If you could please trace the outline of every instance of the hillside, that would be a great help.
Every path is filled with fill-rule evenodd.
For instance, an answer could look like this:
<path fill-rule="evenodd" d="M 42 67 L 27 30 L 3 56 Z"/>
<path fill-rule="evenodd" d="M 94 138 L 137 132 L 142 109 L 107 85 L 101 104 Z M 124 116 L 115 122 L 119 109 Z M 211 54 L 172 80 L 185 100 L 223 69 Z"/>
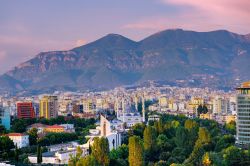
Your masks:
<path fill-rule="evenodd" d="M 242 81 L 250 79 L 250 64 L 250 44 L 249 35 L 241 35 L 222 30 L 207 32 L 201 32 L 178 30 L 167 30 L 152 35 L 138 42 L 133 41 L 120 35 L 114 34 L 110 34 L 89 44 L 66 51 L 61 51 L 43 52 L 38 54 L 34 58 L 15 67 L 0 77 L 0 91 L 39 91 L 39 92 L 59 90 L 70 90 L 107 89 L 122 85 L 126 85 L 137 84 L 149 80 L 163 81 L 176 83 L 176 80 L 184 80 L 185 85 L 208 86 L 215 88 L 227 88 L 236 84 L 238 79 Z"/>

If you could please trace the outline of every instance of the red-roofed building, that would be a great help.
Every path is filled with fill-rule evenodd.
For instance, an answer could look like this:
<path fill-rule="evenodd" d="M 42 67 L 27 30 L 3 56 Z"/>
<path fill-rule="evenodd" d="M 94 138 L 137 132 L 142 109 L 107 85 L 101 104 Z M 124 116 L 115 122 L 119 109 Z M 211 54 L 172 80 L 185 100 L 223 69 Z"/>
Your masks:
<path fill-rule="evenodd" d="M 47 126 L 44 131 L 47 132 L 57 132 L 55 133 L 65 132 L 65 128 L 63 126 L 57 125 L 53 125 L 51 126 Z"/>
<path fill-rule="evenodd" d="M 43 133 L 45 128 L 49 125 L 47 125 L 39 123 L 35 123 L 27 127 L 27 131 L 29 131 L 33 128 L 36 128 L 38 130 L 38 134 Z"/>
<path fill-rule="evenodd" d="M 23 119 L 21 118 L 26 119 L 35 118 L 35 113 L 34 109 L 33 104 L 32 102 L 21 102 L 17 103 L 17 115 L 18 119 Z"/>

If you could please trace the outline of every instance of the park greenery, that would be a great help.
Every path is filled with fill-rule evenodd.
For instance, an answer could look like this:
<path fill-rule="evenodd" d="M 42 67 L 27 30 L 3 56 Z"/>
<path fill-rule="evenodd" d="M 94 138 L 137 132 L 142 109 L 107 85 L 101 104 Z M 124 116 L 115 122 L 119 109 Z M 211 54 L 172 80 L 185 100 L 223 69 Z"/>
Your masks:
<path fill-rule="evenodd" d="M 41 156 L 41 153 L 46 151 L 46 146 L 63 143 L 71 141 L 77 141 L 80 143 L 85 143 L 86 141 L 85 137 L 88 133 L 89 129 L 95 128 L 95 119 L 89 119 L 71 118 L 59 116 L 60 117 L 49 119 L 15 119 L 12 123 L 11 131 L 7 131 L 3 126 L 0 126 L 0 160 L 7 160 L 13 163 L 17 164 L 23 163 L 27 163 L 27 154 L 38 154 Z M 38 131 L 35 127 L 27 131 L 27 127 L 35 123 L 40 123 L 48 125 L 61 124 L 74 124 L 76 132 L 74 133 L 48 133 L 40 138 L 38 135 Z M 30 145 L 31 146 L 19 149 L 14 145 L 13 141 L 8 138 L 8 137 L 3 135 L 10 133 L 11 132 L 21 133 L 26 132 L 29 136 Z M 40 156 L 39 161 L 41 163 L 41 158 Z"/>
<path fill-rule="evenodd" d="M 137 124 L 130 129 L 127 135 L 123 140 L 123 145 L 115 149 L 109 150 L 108 141 L 106 138 L 95 138 L 94 144 L 90 148 L 90 155 L 83 157 L 81 148 L 77 148 L 77 156 L 71 156 L 68 165 L 73 166 L 123 166 L 198 166 L 202 165 L 207 166 L 241 166 L 250 165 L 250 150 L 237 147 L 235 143 L 236 125 L 234 121 L 224 125 L 221 125 L 212 120 L 194 119 L 189 119 L 184 116 L 177 116 L 162 114 L 159 121 L 149 121 L 148 124 Z M 28 131 L 31 146 L 27 148 L 18 149 L 8 137 L 3 135 L 9 132 L 0 127 L 2 135 L 0 138 L 0 149 L 1 153 L 0 158 L 4 160 L 10 160 L 23 163 L 27 162 L 27 154 L 37 154 L 39 162 L 42 162 L 41 153 L 47 150 L 45 146 L 51 145 L 74 140 L 82 140 L 79 142 L 86 142 L 83 137 L 88 133 L 88 129 L 95 127 L 95 119 L 68 119 L 61 117 L 53 119 L 39 119 L 23 120 L 25 119 L 14 120 L 11 130 L 11 132 L 24 132 L 29 125 L 36 123 L 40 123 L 50 125 L 56 124 L 71 123 L 75 125 L 76 129 L 76 133 L 48 133 L 45 137 L 38 138 L 37 129 L 32 129 Z"/>
<path fill-rule="evenodd" d="M 212 120 L 194 119 L 189 119 L 183 116 L 176 116 L 164 114 L 159 121 L 152 121 L 147 124 L 137 124 L 131 128 L 131 129 L 128 133 L 128 138 L 122 141 L 124 144 L 116 149 L 109 151 L 106 138 L 96 138 L 96 140 L 91 148 L 90 155 L 83 157 L 78 152 L 78 157 L 71 157 L 69 164 L 71 166 L 109 166 L 129 166 L 192 166 L 243 166 L 250 165 L 250 150 L 245 149 L 235 146 L 235 122 L 232 122 L 223 126 Z"/>

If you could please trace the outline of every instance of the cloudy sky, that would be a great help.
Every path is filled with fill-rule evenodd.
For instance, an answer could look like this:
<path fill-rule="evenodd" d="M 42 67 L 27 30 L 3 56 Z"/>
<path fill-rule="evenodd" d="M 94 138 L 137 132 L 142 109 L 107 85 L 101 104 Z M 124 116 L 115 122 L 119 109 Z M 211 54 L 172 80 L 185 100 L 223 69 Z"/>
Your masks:
<path fill-rule="evenodd" d="M 166 29 L 179 28 L 198 31 L 210 31 L 218 29 L 224 29 L 241 34 L 246 34 L 250 33 L 250 0 L 22 0 L 16 1 L 4 0 L 0 0 L 0 73 L 7 71 L 16 65 L 33 57 L 40 52 L 54 50 L 66 50 L 95 40 L 109 33 L 117 33 L 138 41 L 151 34 Z"/>

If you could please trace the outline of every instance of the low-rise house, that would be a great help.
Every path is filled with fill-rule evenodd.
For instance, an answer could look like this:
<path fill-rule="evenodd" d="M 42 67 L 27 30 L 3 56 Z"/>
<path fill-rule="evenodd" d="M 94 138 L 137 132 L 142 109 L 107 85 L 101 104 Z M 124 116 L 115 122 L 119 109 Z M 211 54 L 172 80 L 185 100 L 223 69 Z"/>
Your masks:
<path fill-rule="evenodd" d="M 19 148 L 21 148 L 29 146 L 29 136 L 27 134 L 19 133 L 10 133 L 6 135 L 14 142 L 14 146 L 15 145 Z"/>
<path fill-rule="evenodd" d="M 48 151 L 54 152 L 62 150 L 61 151 L 63 150 L 64 151 L 68 149 L 69 148 L 73 148 L 78 146 L 80 145 L 76 142 L 72 141 L 72 142 L 65 143 L 52 145 L 45 147 L 49 150 Z"/>
<path fill-rule="evenodd" d="M 57 125 L 51 125 L 53 126 L 48 126 L 43 130 L 46 132 L 51 132 L 58 133 L 65 132 L 65 128 L 63 126 Z"/>
<path fill-rule="evenodd" d="M 31 130 L 32 128 L 36 128 L 38 130 L 38 134 L 43 133 L 45 128 L 49 125 L 47 125 L 39 123 L 35 123 L 27 127 L 27 131 Z"/>
<path fill-rule="evenodd" d="M 74 124 L 60 124 L 62 125 L 58 125 L 64 127 L 64 131 L 70 133 L 76 132 L 75 131 Z"/>
<path fill-rule="evenodd" d="M 160 119 L 160 115 L 159 115 L 153 114 L 155 115 L 149 115 L 148 117 L 148 121 L 159 121 Z"/>
<path fill-rule="evenodd" d="M 68 162 L 70 158 L 71 154 L 72 156 L 76 156 L 77 152 L 76 147 L 72 148 L 68 148 L 67 150 L 62 150 L 50 152 L 46 152 L 42 154 L 42 164 L 68 164 Z M 28 156 L 29 161 L 33 164 L 37 163 L 37 155 L 30 155 L 32 156 Z M 81 148 L 83 152 L 82 155 L 83 157 L 89 154 L 88 149 L 85 148 Z"/>

